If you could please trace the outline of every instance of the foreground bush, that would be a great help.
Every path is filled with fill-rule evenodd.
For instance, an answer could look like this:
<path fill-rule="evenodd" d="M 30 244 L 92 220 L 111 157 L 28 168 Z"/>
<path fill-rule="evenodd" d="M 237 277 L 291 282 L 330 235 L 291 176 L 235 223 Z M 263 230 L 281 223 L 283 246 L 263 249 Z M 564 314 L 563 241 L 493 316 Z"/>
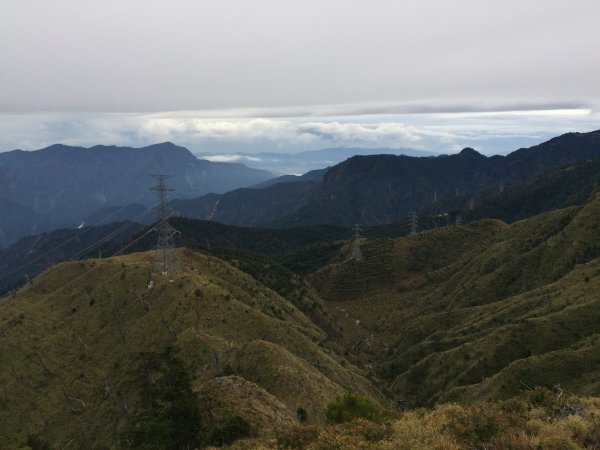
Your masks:
<path fill-rule="evenodd" d="M 367 398 L 350 391 L 347 391 L 346 393 L 338 397 L 331 403 L 327 407 L 326 412 L 326 416 L 328 423 L 339 423 L 348 422 L 356 418 L 377 419 L 380 415 L 379 409 Z"/>
<path fill-rule="evenodd" d="M 125 448 L 151 450 L 196 448 L 202 443 L 199 408 L 191 386 L 191 379 L 182 362 L 177 356 L 174 347 L 167 347 L 161 353 L 145 352 L 140 354 L 137 368 L 132 374 L 132 383 L 138 390 L 140 399 L 139 407 L 120 432 L 120 447 Z"/>
<path fill-rule="evenodd" d="M 251 436 L 254 434 L 254 429 L 248 421 L 242 417 L 236 415 L 231 417 L 231 418 L 221 425 L 213 428 L 208 439 L 211 444 L 220 446 L 232 443 L 239 439 Z"/>
<path fill-rule="evenodd" d="M 376 421 L 360 419 L 320 428 L 300 425 L 278 439 L 278 445 L 268 448 L 320 450 L 510 450 L 600 450 L 600 398 L 557 398 L 557 394 L 551 391 L 538 388 L 514 399 L 494 402 L 480 402 L 472 404 L 443 404 L 428 410 L 422 409 L 405 412 L 396 420 Z M 337 405 L 345 405 L 347 401 L 338 398 Z"/>

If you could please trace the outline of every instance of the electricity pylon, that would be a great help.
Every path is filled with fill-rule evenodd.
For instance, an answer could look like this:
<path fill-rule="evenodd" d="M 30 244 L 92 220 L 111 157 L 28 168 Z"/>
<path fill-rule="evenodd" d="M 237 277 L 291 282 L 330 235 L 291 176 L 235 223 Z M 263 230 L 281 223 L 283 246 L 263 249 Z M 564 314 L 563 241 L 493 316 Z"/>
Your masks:
<path fill-rule="evenodd" d="M 410 234 L 412 235 L 417 233 L 418 223 L 418 217 L 416 213 L 415 212 L 411 212 L 410 215 L 410 223 L 411 221 L 410 228 Z"/>
<path fill-rule="evenodd" d="M 179 233 L 175 228 L 170 225 L 169 220 L 171 214 L 167 202 L 167 193 L 175 190 L 166 185 L 166 180 L 172 176 L 168 175 L 159 174 L 157 175 L 150 175 L 156 180 L 157 185 L 149 189 L 157 193 L 158 203 L 157 211 L 159 212 L 160 218 L 154 229 L 158 234 L 156 249 L 160 251 L 160 257 L 161 273 L 165 276 L 173 269 L 172 265 L 172 251 L 175 246 L 174 241 L 175 235 Z"/>
<path fill-rule="evenodd" d="M 360 239 L 361 237 L 360 232 L 360 228 L 358 224 L 355 224 L 353 230 L 353 238 L 351 246 L 351 258 L 356 261 L 360 261 L 363 259 L 362 254 L 360 247 Z"/>

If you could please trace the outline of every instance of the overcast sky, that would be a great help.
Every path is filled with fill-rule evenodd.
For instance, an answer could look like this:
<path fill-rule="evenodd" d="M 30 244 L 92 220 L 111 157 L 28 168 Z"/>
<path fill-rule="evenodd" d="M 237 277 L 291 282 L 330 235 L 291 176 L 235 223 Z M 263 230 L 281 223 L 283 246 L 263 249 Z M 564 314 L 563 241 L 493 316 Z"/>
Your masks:
<path fill-rule="evenodd" d="M 166 139 L 203 151 L 297 150 L 335 145 L 384 146 L 455 149 L 473 142 L 490 152 L 522 143 L 534 142 L 564 131 L 587 131 L 600 128 L 600 3 L 596 0 L 493 0 L 479 1 L 231 0 L 0 0 L 0 150 L 37 148 L 57 141 L 85 145 L 94 143 L 140 145 Z"/>

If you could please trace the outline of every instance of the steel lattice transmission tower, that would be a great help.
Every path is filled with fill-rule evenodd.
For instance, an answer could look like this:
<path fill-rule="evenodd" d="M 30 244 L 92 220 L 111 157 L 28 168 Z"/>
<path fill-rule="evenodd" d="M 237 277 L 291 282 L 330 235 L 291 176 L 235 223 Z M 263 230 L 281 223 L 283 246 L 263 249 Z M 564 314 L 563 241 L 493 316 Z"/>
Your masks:
<path fill-rule="evenodd" d="M 360 228 L 358 224 L 355 224 L 353 228 L 353 238 L 351 246 L 351 258 L 356 261 L 360 261 L 363 259 L 362 254 L 360 247 L 360 241 L 361 237 L 360 232 Z"/>
<path fill-rule="evenodd" d="M 411 212 L 410 215 L 410 234 L 412 235 L 417 233 L 418 225 L 418 217 L 416 213 L 415 212 Z"/>
<path fill-rule="evenodd" d="M 168 192 L 175 191 L 167 185 L 166 180 L 172 176 L 160 174 L 156 175 L 150 175 L 156 180 L 157 185 L 149 189 L 157 193 L 158 204 L 157 208 L 160 218 L 154 229 L 158 234 L 156 249 L 160 251 L 160 257 L 161 273 L 166 276 L 173 269 L 172 265 L 172 251 L 175 247 L 174 242 L 175 235 L 179 233 L 168 221 L 171 216 L 171 212 L 167 204 Z"/>

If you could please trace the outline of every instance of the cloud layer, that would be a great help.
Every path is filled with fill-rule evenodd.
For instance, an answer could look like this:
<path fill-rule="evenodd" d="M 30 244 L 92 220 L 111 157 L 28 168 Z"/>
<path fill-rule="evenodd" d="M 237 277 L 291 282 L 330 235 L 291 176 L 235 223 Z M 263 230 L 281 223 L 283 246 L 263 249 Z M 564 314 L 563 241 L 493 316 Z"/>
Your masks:
<path fill-rule="evenodd" d="M 454 0 L 450 2 L 426 0 L 329 0 L 282 1 L 278 0 L 179 0 L 175 3 L 158 0 L 106 0 L 99 2 L 75 0 L 3 0 L 0 9 L 0 112 L 70 111 L 105 112 L 153 112 L 169 110 L 202 110 L 226 108 L 292 108 L 298 112 L 284 116 L 308 116 L 315 105 L 334 105 L 325 115 L 337 114 L 335 105 L 357 105 L 376 104 L 377 111 L 356 107 L 355 114 L 432 112 L 441 110 L 447 105 L 463 104 L 460 112 L 505 103 L 572 105 L 599 105 L 600 49 L 599 4 L 597 0 L 555 0 L 508 2 L 504 0 Z M 400 109 L 381 110 L 381 103 L 405 105 Z"/>
<path fill-rule="evenodd" d="M 596 55 L 600 47 L 599 4 L 597 0 L 507 2 L 503 0 L 455 0 L 451 2 L 414 0 L 305 0 L 296 2 L 276 0 L 221 0 L 217 1 L 107 0 L 92 3 L 79 0 L 2 0 L 0 12 L 0 151 L 38 148 L 58 142 L 77 145 L 112 144 L 138 146 L 169 140 L 198 151 L 222 154 L 264 151 L 297 151 L 336 146 L 410 148 L 449 152 L 469 145 L 488 153 L 510 151 L 567 131 L 585 131 L 600 128 L 600 58 Z"/>
<path fill-rule="evenodd" d="M 189 148 L 193 151 L 223 153 L 274 151 L 291 152 L 331 147 L 406 148 L 440 152 L 454 152 L 468 145 L 487 153 L 506 153 L 522 146 L 533 145 L 553 136 L 570 131 L 589 131 L 600 128 L 600 115 L 588 109 L 558 110 L 410 114 L 315 117 L 228 118 L 208 119 L 205 112 L 189 112 L 142 114 L 68 113 L 0 114 L 0 152 L 18 148 L 28 150 L 37 149 L 59 142 L 72 145 L 92 146 L 97 144 L 139 146 L 160 142 L 171 141 Z"/>

